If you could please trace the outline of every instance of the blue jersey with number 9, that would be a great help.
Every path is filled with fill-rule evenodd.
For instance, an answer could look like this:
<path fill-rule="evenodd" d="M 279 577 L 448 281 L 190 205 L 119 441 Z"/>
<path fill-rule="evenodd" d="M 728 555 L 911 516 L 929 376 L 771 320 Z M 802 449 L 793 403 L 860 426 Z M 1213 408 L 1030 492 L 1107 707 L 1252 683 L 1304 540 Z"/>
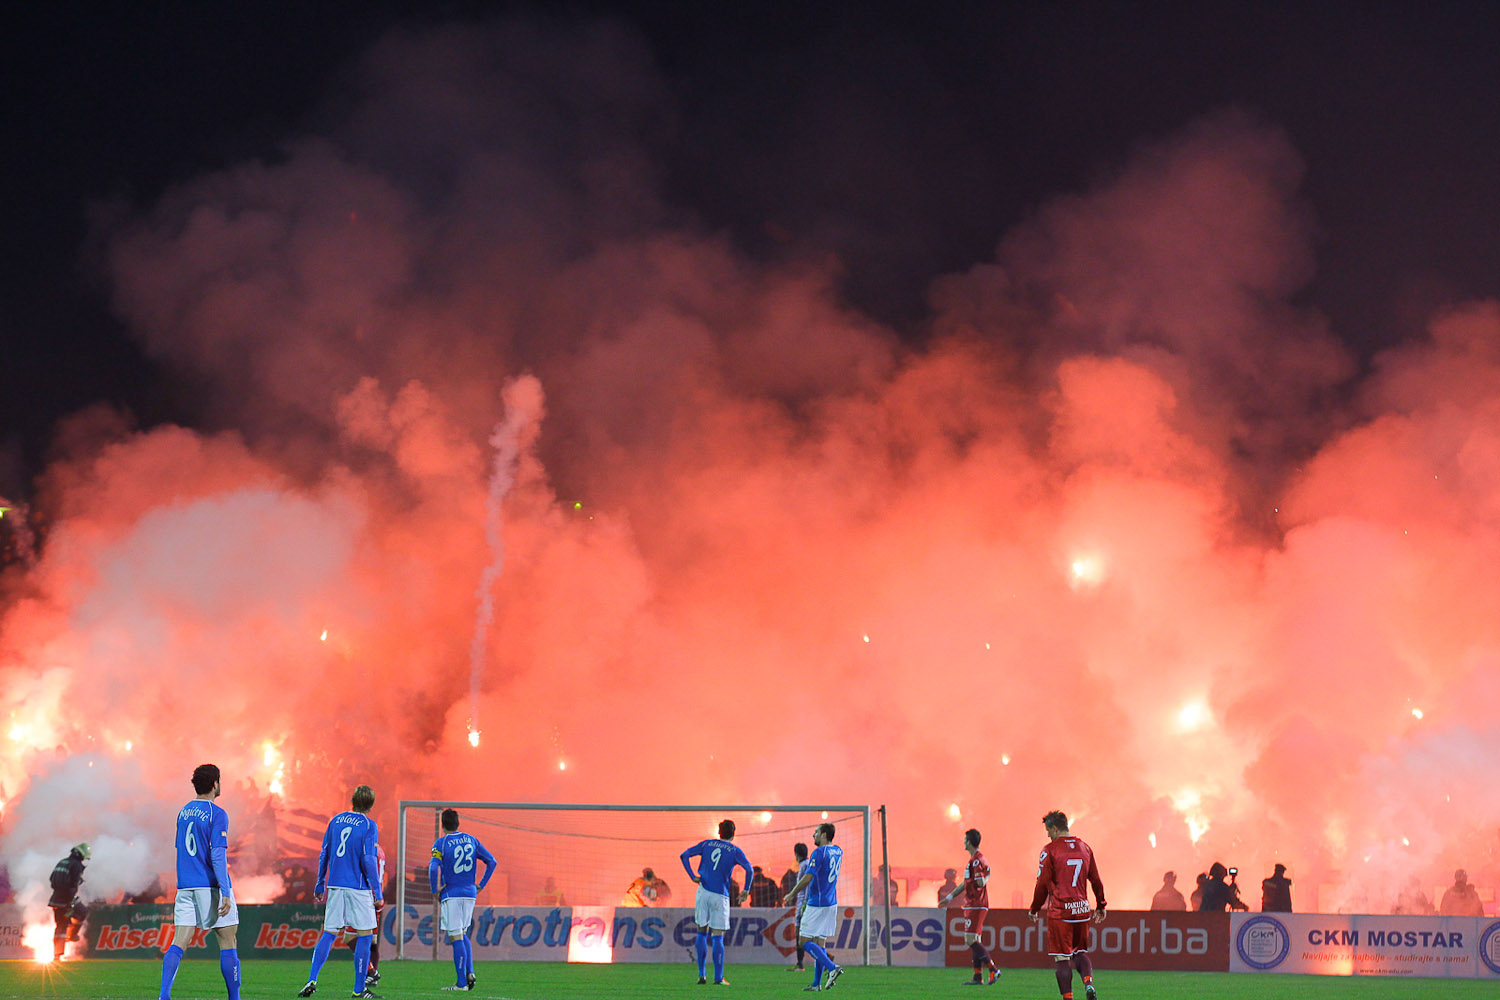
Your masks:
<path fill-rule="evenodd" d="M 495 865 L 495 859 L 474 836 L 463 832 L 453 832 L 442 835 L 433 845 L 432 852 L 433 862 L 439 866 L 443 898 L 458 897 L 475 897 L 480 886 L 476 886 L 476 862 L 483 861 L 486 865 L 486 882 Z"/>

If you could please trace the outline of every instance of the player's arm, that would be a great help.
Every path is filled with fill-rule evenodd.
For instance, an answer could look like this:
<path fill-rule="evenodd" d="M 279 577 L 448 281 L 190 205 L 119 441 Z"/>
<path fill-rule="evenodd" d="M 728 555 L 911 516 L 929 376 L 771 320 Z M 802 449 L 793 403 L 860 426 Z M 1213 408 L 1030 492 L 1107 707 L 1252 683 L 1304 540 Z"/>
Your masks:
<path fill-rule="evenodd" d="M 944 904 L 949 903 L 960 895 L 968 884 L 972 884 L 978 887 L 984 887 L 987 883 L 989 878 L 988 874 L 978 877 L 969 878 L 967 866 L 965 872 L 965 878 L 959 881 L 955 887 L 944 899 Z"/>
<path fill-rule="evenodd" d="M 329 872 L 332 831 L 332 823 L 326 829 L 320 850 L 318 870 L 315 881 L 314 892 L 315 900 L 321 902 L 326 892 L 326 882 Z"/>
<path fill-rule="evenodd" d="M 735 859 L 736 863 L 745 873 L 744 890 L 747 895 L 754 878 L 753 869 L 742 849 L 736 846 L 737 858 Z"/>
<path fill-rule="evenodd" d="M 784 897 L 784 904 L 789 906 L 794 905 L 795 899 L 802 889 L 810 883 L 815 876 L 817 869 L 816 863 L 810 858 L 805 870 L 800 875 L 798 879 L 791 889 Z M 816 849 L 814 855 L 818 854 Z"/>
<path fill-rule="evenodd" d="M 701 857 L 702 853 L 702 844 L 700 843 L 683 851 L 680 856 L 681 862 L 688 876 L 693 883 L 700 883 L 701 879 L 694 871 L 689 862 L 690 857 Z"/>
<path fill-rule="evenodd" d="M 1100 874 L 1098 869 L 1096 857 L 1090 852 L 1090 863 L 1087 878 L 1092 888 L 1096 903 L 1096 911 L 1093 919 L 1097 924 L 1105 919 L 1107 904 Z"/>
<path fill-rule="evenodd" d="M 440 878 L 442 870 L 442 839 L 434 843 L 431 852 L 431 859 L 429 863 L 429 881 L 431 893 L 435 895 L 440 891 Z"/>
<path fill-rule="evenodd" d="M 485 873 L 476 888 L 476 893 L 483 890 L 497 869 L 496 859 L 477 839 L 474 841 L 476 850 L 476 858 L 485 864 Z"/>
<path fill-rule="evenodd" d="M 1038 918 L 1047 901 L 1053 880 L 1054 872 L 1053 858 L 1050 851 L 1043 851 L 1041 858 L 1036 883 L 1031 904 L 1028 912 L 1030 917 L 1034 920 Z"/>
<path fill-rule="evenodd" d="M 229 895 L 232 891 L 227 862 L 228 830 L 227 814 L 222 811 L 210 820 L 210 859 L 214 874 L 219 884 L 223 897 L 220 902 L 219 915 L 224 916 L 228 914 L 230 907 Z"/>
<path fill-rule="evenodd" d="M 360 857 L 361 870 L 367 884 L 371 886 L 375 905 L 378 910 L 384 905 L 383 888 L 379 880 L 379 865 L 376 850 L 378 843 L 378 829 L 370 822 Z"/>

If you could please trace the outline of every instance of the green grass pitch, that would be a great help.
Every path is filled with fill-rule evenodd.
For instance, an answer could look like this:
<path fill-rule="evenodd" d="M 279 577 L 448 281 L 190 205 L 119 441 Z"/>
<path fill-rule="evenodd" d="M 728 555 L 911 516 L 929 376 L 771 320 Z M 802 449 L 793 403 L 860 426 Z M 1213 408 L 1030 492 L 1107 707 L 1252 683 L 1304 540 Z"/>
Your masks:
<path fill-rule="evenodd" d="M 811 978 L 776 966 L 744 965 L 727 969 L 730 987 L 697 986 L 695 970 L 683 965 L 622 964 L 614 965 L 478 962 L 478 986 L 468 997 L 486 1000 L 583 1000 L 723 996 L 745 998 L 788 998 L 799 995 Z M 1102 1000 L 1203 1000 L 1207 998 L 1306 1000 L 1358 997 L 1378 998 L 1495 997 L 1495 981 L 1142 972 L 1112 972 L 1098 969 L 1095 982 Z M 0 998 L 154 999 L 159 988 L 160 964 L 141 960 L 84 960 L 51 967 L 20 961 L 0 961 Z M 960 986 L 968 969 L 849 968 L 833 990 L 835 997 L 918 1000 L 980 991 Z M 447 996 L 438 989 L 453 980 L 449 963 L 385 961 L 376 992 L 389 999 Z M 242 963 L 242 1000 L 289 1000 L 304 983 L 307 967 L 300 962 L 261 960 Z M 174 1000 L 218 1000 L 226 996 L 217 961 L 198 959 L 183 962 L 173 992 Z M 980 996 L 1050 1000 L 1059 996 L 1053 974 L 1044 970 L 1012 970 Z M 326 966 L 315 1000 L 346 998 L 352 993 L 352 970 L 346 961 Z M 1083 990 L 1075 979 L 1076 997 L 1082 1000 Z"/>

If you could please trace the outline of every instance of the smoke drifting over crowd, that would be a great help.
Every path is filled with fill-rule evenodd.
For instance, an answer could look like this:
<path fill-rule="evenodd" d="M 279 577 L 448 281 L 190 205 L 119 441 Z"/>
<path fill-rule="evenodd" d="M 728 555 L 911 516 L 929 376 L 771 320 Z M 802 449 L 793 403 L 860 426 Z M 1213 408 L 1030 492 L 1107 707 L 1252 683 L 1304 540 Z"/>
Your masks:
<path fill-rule="evenodd" d="M 1219 858 L 1254 872 L 1278 859 L 1381 900 L 1410 874 L 1495 863 L 1500 809 L 1490 773 L 1500 748 L 1500 304 L 1479 302 L 1432 317 L 1428 337 L 1383 353 L 1363 375 L 1321 318 L 1295 301 L 1315 267 L 1313 206 L 1300 200 L 1300 156 L 1276 125 L 1232 110 L 1143 142 L 1086 190 L 1060 191 L 967 271 L 935 280 L 921 336 L 886 328 L 841 296 L 839 263 L 791 248 L 775 261 L 749 255 L 673 202 L 651 150 L 673 123 L 671 97 L 641 43 L 610 25 L 558 29 L 513 23 L 390 35 L 368 54 L 312 133 L 288 137 L 283 157 L 203 174 L 148 204 L 100 216 L 114 306 L 151 354 L 212 397 L 211 422 L 138 431 L 99 411 L 73 419 L 36 495 L 51 525 L 36 562 L 7 576 L 0 654 L 1 783 L 11 864 L 111 832 L 151 871 L 169 868 L 171 817 L 202 760 L 312 809 L 336 810 L 357 782 L 375 785 L 383 819 L 395 798 L 655 802 L 888 802 L 893 864 L 953 865 L 971 824 L 1005 885 L 1029 879 L 1046 809 L 1065 808 L 1097 850 L 1115 905 L 1144 905 L 1164 869 L 1191 871 Z M 503 501 L 503 553 L 477 699 L 485 739 L 467 741 L 477 583 L 489 565 L 490 432 L 517 405 L 531 415 Z M 129 801 L 79 793 L 80 761 L 128 775 Z"/>

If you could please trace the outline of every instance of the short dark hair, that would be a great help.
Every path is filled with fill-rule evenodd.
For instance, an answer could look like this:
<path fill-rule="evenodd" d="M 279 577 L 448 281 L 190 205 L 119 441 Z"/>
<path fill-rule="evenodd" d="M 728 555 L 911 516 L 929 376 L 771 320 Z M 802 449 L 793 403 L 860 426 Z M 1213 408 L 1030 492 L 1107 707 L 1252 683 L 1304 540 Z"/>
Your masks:
<path fill-rule="evenodd" d="M 368 812 L 375 802 L 375 796 L 372 788 L 367 785 L 360 785 L 354 790 L 351 801 L 354 809 L 360 813 Z"/>
<path fill-rule="evenodd" d="M 976 848 L 981 844 L 981 833 L 975 828 L 971 828 L 965 831 L 965 840 L 972 843 Z"/>
<path fill-rule="evenodd" d="M 726 840 L 732 840 L 735 834 L 736 826 L 732 820 L 724 819 L 718 825 L 718 833 L 720 838 Z"/>
<path fill-rule="evenodd" d="M 452 808 L 447 808 L 441 811 L 441 824 L 444 831 L 451 832 L 458 830 L 459 826 L 459 818 L 457 810 Z"/>
<path fill-rule="evenodd" d="M 1069 828 L 1068 817 L 1060 810 L 1054 810 L 1047 813 L 1043 818 L 1043 822 L 1045 826 L 1065 832 L 1068 832 Z"/>
<path fill-rule="evenodd" d="M 211 792 L 215 784 L 219 783 L 221 779 L 220 769 L 214 764 L 202 764 L 194 769 L 191 780 L 195 791 L 201 795 Z"/>
<path fill-rule="evenodd" d="M 805 861 L 808 856 L 808 848 L 806 843 L 802 842 L 798 842 L 794 844 L 794 857 L 799 861 Z"/>
<path fill-rule="evenodd" d="M 834 824 L 830 822 L 823 822 L 817 827 L 817 831 L 823 833 L 830 844 L 834 839 L 836 829 Z"/>

